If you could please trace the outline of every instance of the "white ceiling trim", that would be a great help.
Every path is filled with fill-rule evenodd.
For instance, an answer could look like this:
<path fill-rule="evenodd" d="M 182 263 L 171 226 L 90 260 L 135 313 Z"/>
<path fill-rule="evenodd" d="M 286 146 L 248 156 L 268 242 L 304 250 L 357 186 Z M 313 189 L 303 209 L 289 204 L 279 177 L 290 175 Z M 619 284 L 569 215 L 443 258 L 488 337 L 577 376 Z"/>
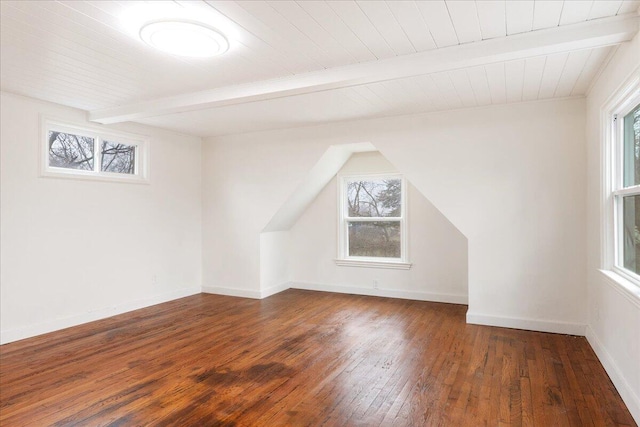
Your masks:
<path fill-rule="evenodd" d="M 626 15 L 605 18 L 505 37 L 471 43 L 386 59 L 310 72 L 279 79 L 268 80 L 169 97 L 129 105 L 89 111 L 89 120 L 105 124 L 137 120 L 152 117 L 284 97 L 366 84 L 481 65 L 619 44 L 632 39 L 639 29 L 640 17 L 633 13 Z"/>

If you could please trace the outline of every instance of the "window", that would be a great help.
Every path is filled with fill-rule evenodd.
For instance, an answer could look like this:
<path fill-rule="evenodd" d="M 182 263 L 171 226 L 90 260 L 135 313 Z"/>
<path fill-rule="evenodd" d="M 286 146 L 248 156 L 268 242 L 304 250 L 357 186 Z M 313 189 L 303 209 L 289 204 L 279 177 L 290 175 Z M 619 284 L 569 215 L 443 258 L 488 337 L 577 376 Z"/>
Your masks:
<path fill-rule="evenodd" d="M 622 109 L 619 113 L 614 115 L 613 128 L 616 159 L 613 195 L 614 211 L 614 231 L 616 251 L 615 266 L 621 272 L 636 283 L 640 283 L 640 104 L 633 103 L 630 107 Z"/>
<path fill-rule="evenodd" d="M 111 141 L 103 140 L 101 144 L 101 171 L 108 172 L 126 174 L 135 174 L 135 170 L 136 146 Z"/>
<path fill-rule="evenodd" d="M 48 176 L 82 178 L 131 182 L 147 182 L 146 149 L 146 143 L 144 139 L 131 135 L 69 125 L 49 120 L 43 120 L 43 126 L 44 132 L 42 150 L 42 175 Z"/>
<path fill-rule="evenodd" d="M 339 180 L 339 234 L 338 265 L 396 268 L 409 268 L 407 253 L 406 201 L 405 182 L 401 175 L 369 175 L 367 176 L 342 176 Z"/>

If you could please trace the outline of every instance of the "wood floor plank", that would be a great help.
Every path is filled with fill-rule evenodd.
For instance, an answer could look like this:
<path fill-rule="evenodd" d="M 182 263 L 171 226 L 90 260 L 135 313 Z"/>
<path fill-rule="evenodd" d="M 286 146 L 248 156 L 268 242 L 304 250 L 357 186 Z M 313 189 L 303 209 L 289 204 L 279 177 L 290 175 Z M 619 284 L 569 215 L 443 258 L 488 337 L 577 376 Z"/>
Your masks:
<path fill-rule="evenodd" d="M 263 300 L 256 300 L 201 294 L 30 339 L 0 346 L 0 426 L 64 426 L 68 425 L 113 426 L 422 426 L 635 426 L 634 421 L 585 338 L 465 324 L 466 306 L 295 290 L 289 290 Z"/>

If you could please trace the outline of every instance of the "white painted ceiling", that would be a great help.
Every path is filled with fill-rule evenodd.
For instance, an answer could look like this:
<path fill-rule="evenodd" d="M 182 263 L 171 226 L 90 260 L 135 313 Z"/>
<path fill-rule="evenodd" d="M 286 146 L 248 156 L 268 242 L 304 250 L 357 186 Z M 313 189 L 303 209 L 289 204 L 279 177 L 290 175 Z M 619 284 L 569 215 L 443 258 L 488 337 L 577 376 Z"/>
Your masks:
<path fill-rule="evenodd" d="M 323 122 L 423 112 L 560 97 L 584 95 L 614 47 L 638 31 L 638 1 L 605 0 L 585 1 L 522 0 L 336 1 L 0 1 L 0 89 L 87 110 L 90 118 L 103 123 L 131 120 L 202 136 L 218 135 L 314 124 Z M 219 28 L 229 36 L 232 47 L 225 55 L 209 59 L 182 59 L 153 50 L 135 37 L 139 23 L 157 18 L 161 14 L 194 18 Z"/>

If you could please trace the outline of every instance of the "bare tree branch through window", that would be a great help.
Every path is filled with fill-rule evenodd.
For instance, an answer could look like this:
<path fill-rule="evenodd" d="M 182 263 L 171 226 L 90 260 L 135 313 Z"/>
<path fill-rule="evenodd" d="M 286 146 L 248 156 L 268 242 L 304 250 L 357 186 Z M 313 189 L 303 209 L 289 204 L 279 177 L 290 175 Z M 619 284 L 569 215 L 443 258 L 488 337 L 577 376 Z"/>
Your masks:
<path fill-rule="evenodd" d="M 104 172 L 109 172 L 129 174 L 135 174 L 135 146 L 112 142 L 111 141 L 103 140 L 101 146 L 101 170 Z"/>
<path fill-rule="evenodd" d="M 349 256 L 401 258 L 401 241 L 400 218 L 402 214 L 401 210 L 402 202 L 401 179 L 376 179 L 372 180 L 348 181 L 346 190 L 348 214 L 349 218 L 380 218 L 380 221 L 363 221 L 351 220 L 347 221 L 348 231 L 348 250 Z"/>
<path fill-rule="evenodd" d="M 80 178 L 86 180 L 115 181 L 133 183 L 148 183 L 148 140 L 140 135 L 127 134 L 120 132 L 111 132 L 106 129 L 95 127 L 84 127 L 74 124 L 67 124 L 43 118 L 42 125 L 45 130 L 44 137 L 41 144 L 41 152 L 42 160 L 41 167 L 43 176 L 71 178 Z"/>
<path fill-rule="evenodd" d="M 49 165 L 55 167 L 80 170 L 93 170 L 94 166 L 94 138 L 66 133 L 53 131 L 49 131 L 48 137 L 49 141 Z"/>

